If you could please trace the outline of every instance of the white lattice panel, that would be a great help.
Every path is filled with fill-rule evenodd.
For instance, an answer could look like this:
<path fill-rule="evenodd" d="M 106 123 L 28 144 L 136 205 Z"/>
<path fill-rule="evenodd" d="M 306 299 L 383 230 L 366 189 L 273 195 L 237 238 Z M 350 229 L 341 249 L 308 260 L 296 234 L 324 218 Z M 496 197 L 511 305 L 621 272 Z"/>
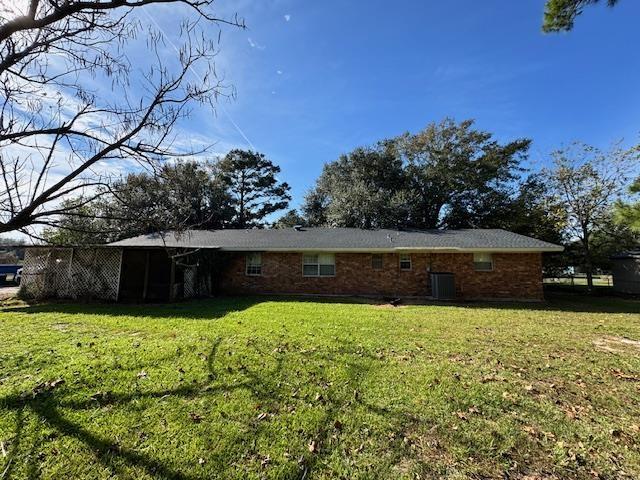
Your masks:
<path fill-rule="evenodd" d="M 74 249 L 74 254 L 71 271 L 72 297 L 77 298 L 94 298 L 108 300 L 117 300 L 120 270 L 121 250 L 101 248 Z"/>
<path fill-rule="evenodd" d="M 37 249 L 27 249 L 24 262 L 21 283 L 22 293 L 29 297 L 38 298 L 42 298 L 54 296 L 65 296 L 69 290 L 69 269 L 71 257 L 71 249 L 51 248 L 39 248 Z"/>
<path fill-rule="evenodd" d="M 118 249 L 100 248 L 77 248 L 73 249 L 47 248 L 27 249 L 23 270 L 22 291 L 27 296 L 37 298 L 53 297 L 62 298 L 91 298 L 107 300 L 116 300 L 118 295 L 119 280 L 122 251 Z"/>
<path fill-rule="evenodd" d="M 184 298 L 194 298 L 197 294 L 197 267 L 184 267 Z"/>
<path fill-rule="evenodd" d="M 39 298 L 43 291 L 45 283 L 44 279 L 49 257 L 51 253 L 51 249 L 26 249 L 20 288 L 22 294 L 28 297 Z"/>

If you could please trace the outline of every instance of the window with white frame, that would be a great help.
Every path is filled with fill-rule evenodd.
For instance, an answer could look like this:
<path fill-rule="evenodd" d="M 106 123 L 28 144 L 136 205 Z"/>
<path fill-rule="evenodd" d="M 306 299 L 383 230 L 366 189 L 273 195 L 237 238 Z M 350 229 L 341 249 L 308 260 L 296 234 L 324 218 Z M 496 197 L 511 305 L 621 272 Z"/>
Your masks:
<path fill-rule="evenodd" d="M 261 253 L 248 253 L 246 256 L 246 275 L 251 276 L 258 276 L 262 274 L 262 258 Z"/>
<path fill-rule="evenodd" d="M 335 255 L 328 253 L 325 254 L 321 253 L 316 254 L 303 254 L 303 276 L 311 277 L 322 276 L 335 276 Z"/>
<path fill-rule="evenodd" d="M 487 252 L 476 252 L 473 256 L 474 269 L 477 271 L 493 271 L 493 261 L 492 254 Z"/>
<path fill-rule="evenodd" d="M 375 270 L 382 270 L 383 268 L 383 255 L 381 254 L 372 254 L 371 261 L 372 268 Z"/>
<path fill-rule="evenodd" d="M 399 262 L 400 270 L 404 270 L 406 271 L 411 270 L 412 267 L 411 256 L 410 254 L 400 254 L 399 258 Z"/>

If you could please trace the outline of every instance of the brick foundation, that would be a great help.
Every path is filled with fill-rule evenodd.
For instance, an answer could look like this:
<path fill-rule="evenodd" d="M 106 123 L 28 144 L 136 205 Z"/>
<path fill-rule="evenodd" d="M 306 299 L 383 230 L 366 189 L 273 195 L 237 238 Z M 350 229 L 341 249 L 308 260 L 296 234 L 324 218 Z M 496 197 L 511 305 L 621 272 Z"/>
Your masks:
<path fill-rule="evenodd" d="M 426 296 L 432 295 L 428 271 L 454 273 L 457 295 L 460 299 L 512 299 L 543 300 L 541 253 L 493 253 L 493 272 L 479 272 L 474 270 L 472 253 L 411 253 L 412 269 L 408 271 L 400 271 L 398 253 L 383 253 L 383 268 L 377 271 L 372 268 L 371 253 L 335 253 L 336 276 L 332 277 L 303 277 L 302 272 L 302 252 L 263 252 L 262 257 L 262 276 L 245 276 L 245 257 L 243 253 L 232 254 L 228 264 L 220 278 L 220 286 L 223 291 L 229 293 L 317 294 L 334 295 Z"/>

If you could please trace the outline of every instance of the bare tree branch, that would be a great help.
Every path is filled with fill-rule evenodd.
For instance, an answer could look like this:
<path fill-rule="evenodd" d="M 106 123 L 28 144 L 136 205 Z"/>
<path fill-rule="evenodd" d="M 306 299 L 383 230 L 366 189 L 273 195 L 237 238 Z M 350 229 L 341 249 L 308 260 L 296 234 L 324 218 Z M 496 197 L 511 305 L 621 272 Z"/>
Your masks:
<path fill-rule="evenodd" d="M 226 19 L 213 15 L 211 0 L 31 0 L 24 12 L 11 5 L 0 6 L 0 89 L 3 99 L 0 105 L 0 208 L 0 233 L 14 230 L 23 231 L 31 225 L 55 225 L 60 214 L 69 215 L 75 206 L 61 208 L 59 203 L 71 194 L 94 199 L 107 192 L 109 172 L 128 164 L 146 166 L 152 171 L 166 158 L 197 154 L 206 151 L 206 147 L 197 151 L 174 147 L 175 129 L 181 120 L 189 115 L 193 104 L 213 106 L 215 99 L 227 88 L 217 79 L 213 65 L 217 47 L 199 28 L 202 23 L 245 27 L 239 18 Z M 161 35 L 152 28 L 146 31 L 147 46 L 152 55 L 148 67 L 130 65 L 125 47 L 144 27 L 130 13 L 151 4 L 170 4 L 174 10 L 183 5 L 195 13 L 195 18 L 185 18 L 180 26 L 182 45 L 174 59 L 159 51 L 163 44 Z M 111 79 L 116 101 L 90 90 L 86 78 Z M 190 81 L 187 76 L 197 67 L 203 77 Z M 141 92 L 136 99 L 131 98 L 131 92 Z"/>

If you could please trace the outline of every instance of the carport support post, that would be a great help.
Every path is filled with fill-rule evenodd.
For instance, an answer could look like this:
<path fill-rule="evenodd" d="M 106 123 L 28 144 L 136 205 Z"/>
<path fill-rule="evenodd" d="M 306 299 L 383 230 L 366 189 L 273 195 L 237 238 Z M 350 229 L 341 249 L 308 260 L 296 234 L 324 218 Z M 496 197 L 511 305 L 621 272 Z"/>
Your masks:
<path fill-rule="evenodd" d="M 174 287 L 175 279 L 175 271 L 176 263 L 175 258 L 171 258 L 170 280 L 169 281 L 169 300 L 174 302 L 175 298 L 175 291 Z"/>
<path fill-rule="evenodd" d="M 142 300 L 145 301 L 147 296 L 148 289 L 149 269 L 149 264 L 150 254 L 148 250 L 146 253 L 145 261 L 145 265 L 144 280 L 143 285 Z"/>

